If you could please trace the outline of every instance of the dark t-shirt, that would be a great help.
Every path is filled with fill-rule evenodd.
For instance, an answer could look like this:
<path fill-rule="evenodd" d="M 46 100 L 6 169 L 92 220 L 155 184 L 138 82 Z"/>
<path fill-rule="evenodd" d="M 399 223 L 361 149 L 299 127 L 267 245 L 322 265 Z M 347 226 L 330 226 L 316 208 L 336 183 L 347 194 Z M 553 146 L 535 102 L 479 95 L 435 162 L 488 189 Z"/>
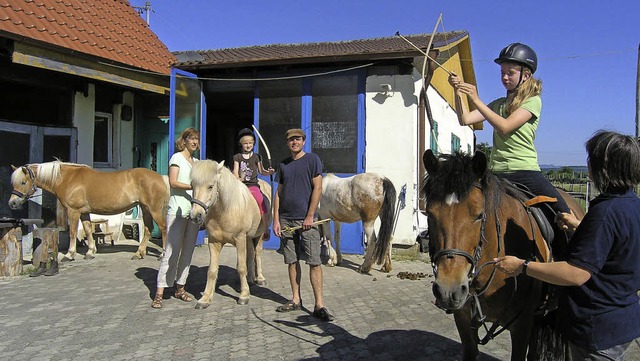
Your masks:
<path fill-rule="evenodd" d="M 589 350 L 601 350 L 629 342 L 640 336 L 640 306 L 637 292 L 640 288 L 640 200 L 634 192 L 630 191 L 622 195 L 601 194 L 590 203 L 589 211 L 578 227 L 570 242 L 567 262 L 590 272 L 592 277 L 580 287 L 562 287 L 563 295 L 560 299 L 560 310 L 561 324 L 566 337 L 579 347 Z"/>
<path fill-rule="evenodd" d="M 277 177 L 280 189 L 279 194 L 279 213 L 280 217 L 291 220 L 304 220 L 307 214 L 313 189 L 313 178 L 322 174 L 322 164 L 320 159 L 316 154 L 310 153 L 306 153 L 300 158 L 294 161 L 291 157 L 287 158 L 280 163 Z"/>
<path fill-rule="evenodd" d="M 241 181 L 248 186 L 253 185 L 258 185 L 258 174 L 259 172 L 258 165 L 262 160 L 260 154 L 253 153 L 252 156 L 247 159 L 244 158 L 241 153 L 237 153 L 239 154 L 234 155 L 233 160 L 239 164 L 238 172 L 241 176 L 244 172 L 244 176 Z"/>

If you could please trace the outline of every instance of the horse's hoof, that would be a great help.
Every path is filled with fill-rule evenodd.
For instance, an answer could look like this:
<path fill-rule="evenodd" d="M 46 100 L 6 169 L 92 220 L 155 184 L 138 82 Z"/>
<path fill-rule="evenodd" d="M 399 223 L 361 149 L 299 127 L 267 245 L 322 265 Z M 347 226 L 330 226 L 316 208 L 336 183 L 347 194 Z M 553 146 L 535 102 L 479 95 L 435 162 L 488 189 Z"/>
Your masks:
<path fill-rule="evenodd" d="M 130 258 L 132 259 L 130 260 L 140 260 L 144 258 L 140 256 L 141 255 L 136 254 Z"/>
<path fill-rule="evenodd" d="M 62 262 L 70 262 L 75 260 L 74 258 L 70 258 L 66 256 L 64 256 L 61 261 Z"/>
<path fill-rule="evenodd" d="M 267 284 L 266 280 L 256 280 L 255 283 L 256 285 L 261 286 L 266 286 Z"/>
<path fill-rule="evenodd" d="M 249 303 L 249 299 L 247 298 L 239 298 L 237 302 L 238 305 L 247 305 Z"/>
<path fill-rule="evenodd" d="M 195 307 L 195 309 L 205 309 L 210 305 L 207 303 L 202 303 L 198 302 Z"/>
<path fill-rule="evenodd" d="M 387 273 L 391 272 L 392 268 L 393 267 L 382 267 L 381 270 L 381 272 L 386 273 Z"/>
<path fill-rule="evenodd" d="M 361 266 L 357 268 L 357 272 L 361 274 L 370 274 L 370 267 L 363 267 Z"/>
<path fill-rule="evenodd" d="M 96 257 L 92 255 L 86 254 L 84 257 L 85 260 L 92 260 Z"/>

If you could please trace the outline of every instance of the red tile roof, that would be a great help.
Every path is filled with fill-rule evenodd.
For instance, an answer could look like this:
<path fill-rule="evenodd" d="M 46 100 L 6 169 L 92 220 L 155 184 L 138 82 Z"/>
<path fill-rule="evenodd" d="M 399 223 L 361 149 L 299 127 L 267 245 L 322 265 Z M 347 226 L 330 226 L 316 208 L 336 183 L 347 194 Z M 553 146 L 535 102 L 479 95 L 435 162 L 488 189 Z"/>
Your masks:
<path fill-rule="evenodd" d="M 188 51 L 174 52 L 178 60 L 177 67 L 220 68 L 235 66 L 252 66 L 274 64 L 317 62 L 330 62 L 356 60 L 364 60 L 387 59 L 400 57 L 419 56 L 420 54 L 413 46 L 398 36 L 391 37 L 335 42 L 322 42 L 316 43 L 256 46 L 210 50 Z M 436 33 L 432 43 L 435 48 L 443 47 L 468 35 L 468 31 L 454 31 L 445 33 Z M 426 48 L 432 35 L 426 34 L 404 36 L 412 43 L 422 49 Z"/>
<path fill-rule="evenodd" d="M 171 65 L 175 62 L 175 57 L 151 30 L 134 8 L 130 5 L 128 0 L 0 0 L 0 35 L 19 41 L 29 40 L 38 42 L 42 45 L 49 44 L 74 52 L 78 52 L 113 61 L 121 64 L 169 75 Z"/>

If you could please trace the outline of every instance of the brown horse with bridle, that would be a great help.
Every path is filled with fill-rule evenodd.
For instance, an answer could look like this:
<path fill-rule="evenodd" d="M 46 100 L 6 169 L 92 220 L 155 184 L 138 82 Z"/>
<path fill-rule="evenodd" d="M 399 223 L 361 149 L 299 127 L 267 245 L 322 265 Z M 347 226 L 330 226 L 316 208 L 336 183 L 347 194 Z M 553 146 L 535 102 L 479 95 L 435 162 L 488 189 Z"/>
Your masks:
<path fill-rule="evenodd" d="M 145 227 L 145 235 L 132 259 L 144 259 L 154 220 L 161 230 L 164 250 L 166 239 L 165 220 L 164 216 L 169 197 L 169 182 L 159 173 L 143 168 L 139 168 L 110 172 L 99 172 L 86 165 L 56 161 L 52 162 L 28 164 L 14 169 L 11 179 L 13 190 L 9 202 L 10 209 L 18 209 L 35 193 L 38 186 L 56 196 L 67 212 L 70 229 L 70 240 L 69 249 L 62 261 L 74 260 L 76 252 L 76 237 L 78 230 L 78 222 L 82 219 L 82 225 L 88 240 L 88 250 L 84 259 L 93 259 L 97 250 L 90 227 L 89 213 L 109 215 L 122 213 L 139 204 L 142 210 Z"/>
<path fill-rule="evenodd" d="M 552 250 L 568 239 L 564 233 L 557 232 L 551 247 L 547 244 L 536 218 L 536 207 L 527 205 L 528 197 L 512 184 L 488 171 L 486 155 L 477 151 L 473 157 L 460 153 L 437 157 L 428 149 L 422 157 L 427 173 L 421 192 L 426 200 L 426 213 L 428 217 L 429 249 L 435 280 L 432 287 L 436 306 L 453 314 L 462 343 L 464 360 L 476 360 L 479 354 L 478 345 L 484 344 L 504 330 L 510 330 L 512 349 L 511 360 L 540 359 L 558 357 L 554 352 L 562 351 L 562 342 L 547 342 L 560 335 L 547 328 L 542 332 L 541 315 L 551 307 L 548 285 L 525 275 L 509 278 L 502 272 L 497 272 L 493 258 L 512 254 L 520 258 L 546 262 L 552 259 Z M 585 215 L 578 203 L 565 192 L 560 192 L 579 220 Z M 484 328 L 485 337 L 480 339 L 479 328 Z M 552 338 L 541 338 L 551 334 Z"/>

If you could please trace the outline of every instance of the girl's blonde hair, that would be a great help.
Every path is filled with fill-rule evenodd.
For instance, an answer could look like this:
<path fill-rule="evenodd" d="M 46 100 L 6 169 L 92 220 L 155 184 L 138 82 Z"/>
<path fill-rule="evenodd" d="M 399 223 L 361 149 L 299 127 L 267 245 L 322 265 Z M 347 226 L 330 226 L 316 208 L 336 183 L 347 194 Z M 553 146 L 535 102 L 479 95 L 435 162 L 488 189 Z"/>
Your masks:
<path fill-rule="evenodd" d="M 509 115 L 519 108 L 526 99 L 535 96 L 540 95 L 542 91 L 542 81 L 534 78 L 530 69 L 526 66 L 522 66 L 523 77 L 529 75 L 528 79 L 524 81 L 513 91 L 507 94 L 506 109 L 506 115 Z"/>
<path fill-rule="evenodd" d="M 184 129 L 179 138 L 175 141 L 175 147 L 176 151 L 180 152 L 186 148 L 186 140 L 191 137 L 195 136 L 199 138 L 199 133 L 195 128 L 191 127 Z M 198 145 L 197 150 L 199 150 L 200 149 L 199 142 Z"/>

